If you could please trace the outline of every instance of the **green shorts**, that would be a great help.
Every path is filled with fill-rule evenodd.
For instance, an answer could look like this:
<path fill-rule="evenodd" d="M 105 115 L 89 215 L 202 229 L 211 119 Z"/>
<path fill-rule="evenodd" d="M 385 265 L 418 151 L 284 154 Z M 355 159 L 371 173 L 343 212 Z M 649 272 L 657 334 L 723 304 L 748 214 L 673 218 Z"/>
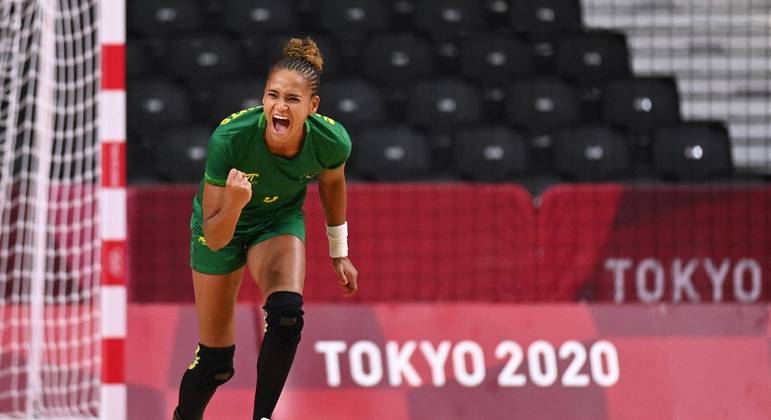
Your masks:
<path fill-rule="evenodd" d="M 190 265 L 193 270 L 207 274 L 228 274 L 244 266 L 247 259 L 247 252 L 250 247 L 274 237 L 282 235 L 290 235 L 298 237 L 301 241 L 305 242 L 305 228 L 304 217 L 301 212 L 294 212 L 283 215 L 269 224 L 245 233 L 236 233 L 233 239 L 226 246 L 215 252 L 207 246 L 203 234 L 195 229 L 191 230 L 190 253 Z"/>

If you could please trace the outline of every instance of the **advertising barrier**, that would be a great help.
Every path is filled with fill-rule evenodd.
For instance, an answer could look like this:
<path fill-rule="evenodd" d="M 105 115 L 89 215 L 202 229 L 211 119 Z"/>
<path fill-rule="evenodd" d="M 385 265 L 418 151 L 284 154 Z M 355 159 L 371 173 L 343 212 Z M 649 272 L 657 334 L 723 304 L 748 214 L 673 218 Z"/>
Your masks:
<path fill-rule="evenodd" d="M 759 305 L 530 305 L 451 303 L 445 304 L 308 304 L 302 341 L 293 368 L 275 416 L 276 420 L 325 419 L 398 420 L 507 419 L 528 420 L 646 420 L 767 419 L 771 409 L 771 307 Z M 128 369 L 130 419 L 166 418 L 175 405 L 179 377 L 190 360 L 196 339 L 194 309 L 189 305 L 132 305 L 129 312 L 129 366 L 144 366 L 148 369 Z M 239 305 L 235 378 L 219 390 L 207 412 L 208 418 L 248 418 L 251 409 L 261 314 L 248 305 Z M 170 351 L 152 355 L 145 351 L 148 345 Z"/>

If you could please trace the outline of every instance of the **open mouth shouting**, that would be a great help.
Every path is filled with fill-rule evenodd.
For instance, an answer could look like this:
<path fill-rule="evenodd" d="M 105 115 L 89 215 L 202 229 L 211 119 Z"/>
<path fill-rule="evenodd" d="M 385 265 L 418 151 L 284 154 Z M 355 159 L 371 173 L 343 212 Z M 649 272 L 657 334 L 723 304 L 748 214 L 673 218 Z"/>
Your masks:
<path fill-rule="evenodd" d="M 275 134 L 282 136 L 289 132 L 290 125 L 290 118 L 283 116 L 274 114 L 272 117 L 272 127 Z"/>

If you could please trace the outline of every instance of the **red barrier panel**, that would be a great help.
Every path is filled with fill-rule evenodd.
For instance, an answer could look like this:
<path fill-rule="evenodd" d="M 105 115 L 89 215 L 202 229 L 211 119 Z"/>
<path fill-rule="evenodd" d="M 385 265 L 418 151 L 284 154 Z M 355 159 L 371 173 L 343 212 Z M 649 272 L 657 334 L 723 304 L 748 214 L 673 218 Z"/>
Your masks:
<path fill-rule="evenodd" d="M 383 420 L 524 419 L 555 420 L 703 420 L 720 419 L 765 420 L 771 412 L 771 307 L 758 305 L 542 305 L 466 304 L 373 304 L 369 305 L 307 304 L 306 323 L 296 360 L 275 416 L 278 420 L 321 418 Z M 167 418 L 176 403 L 176 390 L 182 373 L 191 360 L 195 338 L 195 315 L 192 305 L 132 305 L 129 309 L 128 366 L 143 366 L 128 371 L 130 419 Z M 236 377 L 217 391 L 206 418 L 247 418 L 251 412 L 255 374 L 255 332 L 261 331 L 259 314 L 243 304 L 237 310 Z"/>
<path fill-rule="evenodd" d="M 771 300 L 771 188 L 751 188 L 703 186 L 671 187 L 660 186 L 624 188 L 617 185 L 563 185 L 548 190 L 542 197 L 542 204 L 537 211 L 539 260 L 537 275 L 540 283 L 556 291 L 551 299 L 564 301 L 579 300 L 625 302 L 754 302 Z"/>
<path fill-rule="evenodd" d="M 513 185 L 496 185 L 434 184 L 349 184 L 348 201 L 351 257 L 360 272 L 361 289 L 357 296 L 345 301 L 418 301 L 422 300 L 475 301 L 531 301 L 545 299 L 549 290 L 533 287 L 534 269 L 532 256 L 535 234 L 534 214 L 530 195 L 521 187 Z M 189 220 L 195 186 L 164 186 L 160 187 L 136 187 L 129 190 L 129 225 L 131 299 L 136 302 L 168 301 L 192 302 L 189 267 Z M 344 299 L 331 269 L 324 229 L 325 222 L 316 187 L 310 186 L 306 202 L 307 250 L 306 298 L 310 301 L 340 301 Z M 245 280 L 239 300 L 257 301 L 259 298 L 250 280 Z"/>

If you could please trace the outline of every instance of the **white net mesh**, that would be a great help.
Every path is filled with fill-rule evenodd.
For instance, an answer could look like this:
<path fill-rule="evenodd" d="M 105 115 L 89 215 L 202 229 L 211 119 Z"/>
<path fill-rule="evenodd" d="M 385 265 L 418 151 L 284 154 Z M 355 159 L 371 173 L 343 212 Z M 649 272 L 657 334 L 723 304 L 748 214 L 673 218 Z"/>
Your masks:
<path fill-rule="evenodd" d="M 0 418 L 79 418 L 96 417 L 99 405 L 100 365 L 99 293 L 100 289 L 100 248 L 97 205 L 99 170 L 99 145 L 96 130 L 96 112 L 99 83 L 99 63 L 95 0 L 1 0 L 0 5 Z"/>

